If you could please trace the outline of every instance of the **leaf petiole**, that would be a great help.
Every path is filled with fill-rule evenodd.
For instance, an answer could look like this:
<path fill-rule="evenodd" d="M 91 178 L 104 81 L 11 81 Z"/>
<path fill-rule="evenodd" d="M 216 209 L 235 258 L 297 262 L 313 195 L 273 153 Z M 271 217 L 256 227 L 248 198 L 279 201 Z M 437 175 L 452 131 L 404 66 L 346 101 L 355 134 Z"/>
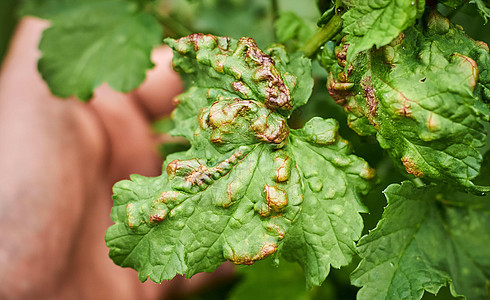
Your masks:
<path fill-rule="evenodd" d="M 305 56 L 311 58 L 320 48 L 326 42 L 332 38 L 340 32 L 342 28 L 342 21 L 340 13 L 336 13 L 324 27 L 323 27 L 314 35 L 308 40 L 300 50 L 303 51 Z"/>

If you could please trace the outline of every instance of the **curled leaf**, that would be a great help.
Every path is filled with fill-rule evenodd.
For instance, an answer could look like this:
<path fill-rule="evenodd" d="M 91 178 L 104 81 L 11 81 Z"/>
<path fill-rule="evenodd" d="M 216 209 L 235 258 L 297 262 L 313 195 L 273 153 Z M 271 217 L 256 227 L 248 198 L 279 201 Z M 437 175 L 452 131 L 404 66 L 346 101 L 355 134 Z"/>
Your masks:
<path fill-rule="evenodd" d="M 490 55 L 486 46 L 467 37 L 460 27 L 449 24 L 448 20 L 436 13 L 432 13 L 429 17 L 427 30 L 423 32 L 415 28 L 408 29 L 389 44 L 377 50 L 371 50 L 359 55 L 354 62 L 343 71 L 333 69 L 329 76 L 327 86 L 331 95 L 349 114 L 348 119 L 349 125 L 361 135 L 375 134 L 381 146 L 389 151 L 394 160 L 410 174 L 432 180 L 437 180 L 456 184 L 474 191 L 485 189 L 474 185 L 471 180 L 478 175 L 483 156 L 476 149 L 484 145 L 486 136 L 482 122 L 486 117 L 483 109 L 478 109 L 486 99 Z M 337 48 L 336 55 L 340 66 L 346 66 L 346 54 L 350 46 L 344 44 Z"/>
<path fill-rule="evenodd" d="M 282 255 L 299 262 L 307 271 L 307 280 L 310 285 L 320 285 L 327 275 L 330 266 L 339 267 L 349 263 L 354 252 L 354 241 L 359 238 L 362 230 L 362 219 L 358 213 L 366 210 L 359 200 L 360 194 L 366 193 L 374 173 L 364 160 L 351 154 L 349 143 L 338 136 L 336 120 L 311 119 L 303 129 L 293 130 L 288 127 L 286 119 L 291 109 L 305 103 L 311 91 L 310 61 L 300 56 L 289 57 L 282 48 L 270 48 L 266 53 L 261 51 L 249 37 L 236 40 L 199 34 L 195 34 L 178 40 L 167 40 L 175 52 L 174 67 L 193 81 L 193 87 L 176 99 L 178 105 L 173 115 L 176 124 L 174 134 L 184 135 L 190 140 L 191 148 L 186 152 L 173 154 L 164 162 L 165 170 L 161 176 L 153 178 L 133 176 L 130 181 L 121 181 L 115 185 L 112 218 L 115 223 L 107 232 L 106 241 L 112 258 L 117 264 L 138 270 L 139 278 L 144 281 L 149 277 L 157 283 L 183 273 L 189 278 L 198 272 L 212 271 L 225 260 L 247 265 L 271 256 L 277 259 Z"/>

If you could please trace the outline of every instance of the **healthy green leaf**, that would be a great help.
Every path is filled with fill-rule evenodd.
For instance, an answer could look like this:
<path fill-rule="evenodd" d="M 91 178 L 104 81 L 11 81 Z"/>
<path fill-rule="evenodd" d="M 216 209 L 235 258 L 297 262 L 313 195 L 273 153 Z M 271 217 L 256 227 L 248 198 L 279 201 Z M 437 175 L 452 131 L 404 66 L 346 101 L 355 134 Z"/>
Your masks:
<path fill-rule="evenodd" d="M 291 263 L 283 260 L 279 265 L 274 264 L 271 259 L 266 259 L 262 261 L 258 261 L 251 266 L 237 266 L 236 270 L 239 280 L 233 287 L 226 298 L 229 300 L 279 300 L 283 299 L 292 300 L 324 300 L 347 299 L 354 299 L 348 296 L 354 295 L 355 288 L 350 285 L 349 275 L 353 269 L 349 267 L 333 271 L 321 286 L 310 289 L 305 288 L 304 273 L 299 265 L 295 263 Z"/>
<path fill-rule="evenodd" d="M 260 261 L 249 267 L 238 268 L 238 274 L 242 275 L 243 279 L 232 289 L 228 300 L 246 300 L 250 299 L 261 300 L 281 299 L 298 300 L 307 300 L 312 299 L 311 292 L 306 289 L 302 271 L 299 265 L 283 261 L 278 267 L 274 266 L 270 260 Z"/>
<path fill-rule="evenodd" d="M 166 41 L 175 50 L 174 62 L 175 68 L 193 80 L 193 87 L 177 98 L 178 106 L 173 115 L 177 125 L 173 133 L 188 137 L 192 146 L 189 151 L 172 155 L 165 161 L 166 171 L 160 177 L 152 178 L 133 176 L 131 181 L 120 181 L 114 189 L 113 225 L 106 234 L 107 245 L 111 248 L 110 255 L 117 264 L 138 270 L 140 280 L 146 280 L 148 276 L 157 283 L 183 273 L 190 277 L 198 272 L 213 270 L 226 259 L 238 264 L 249 264 L 274 254 L 277 260 L 283 251 L 291 259 L 299 261 L 307 271 L 307 283 L 319 285 L 327 277 L 330 264 L 336 267 L 347 264 L 354 253 L 354 241 L 358 239 L 362 230 L 362 220 L 358 213 L 365 211 L 358 195 L 367 192 L 368 182 L 374 174 L 365 161 L 351 154 L 349 144 L 338 136 L 336 121 L 313 118 L 300 130 L 290 130 L 285 119 L 291 109 L 307 102 L 312 84 L 308 59 L 298 56 L 288 57 L 282 48 L 268 49 L 270 56 L 261 51 L 250 37 L 237 40 L 200 34 L 195 34 L 175 41 Z"/>
<path fill-rule="evenodd" d="M 279 42 L 284 43 L 296 40 L 298 44 L 304 43 L 312 35 L 313 31 L 296 13 L 290 11 L 286 11 L 281 13 L 279 18 L 276 20 L 275 27 L 277 38 Z"/>
<path fill-rule="evenodd" d="M 490 257 L 486 245 L 490 245 L 490 197 L 483 198 L 462 193 L 444 185 L 417 188 L 410 182 L 405 181 L 400 185 L 396 184 L 390 185 L 385 191 L 388 203 L 381 220 L 375 229 L 361 239 L 358 245 L 359 253 L 362 259 L 358 267 L 351 275 L 353 285 L 362 286 L 357 299 L 420 299 L 425 291 L 436 294 L 442 286 L 449 284 L 452 296 L 464 296 L 468 299 L 489 299 L 488 283 L 490 279 Z M 460 206 L 462 200 L 469 206 Z"/>
<path fill-rule="evenodd" d="M 382 0 L 378 1 L 370 0 L 343 0 L 342 2 L 350 9 L 342 16 L 344 22 L 343 33 L 346 34 L 346 43 L 350 45 L 347 54 L 347 62 L 350 63 L 359 52 L 370 49 L 373 46 L 380 47 L 388 44 L 404 30 L 415 23 L 415 20 L 421 16 L 425 7 L 425 0 Z"/>
<path fill-rule="evenodd" d="M 339 72 L 337 78 L 330 72 L 328 84 L 330 94 L 342 105 L 349 114 L 349 125 L 361 135 L 376 134 L 380 145 L 389 151 L 394 160 L 409 173 L 419 177 L 453 183 L 474 190 L 485 190 L 485 187 L 477 187 L 470 181 L 478 175 L 483 156 L 475 149 L 484 145 L 486 137 L 481 120 L 486 119 L 481 100 L 487 101 L 488 85 L 488 75 L 490 56 L 486 44 L 472 40 L 466 36 L 460 27 L 449 24 L 449 21 L 436 13 L 432 13 L 429 18 L 427 31 L 422 32 L 415 28 L 408 29 L 389 45 L 377 50 L 370 51 L 358 56 L 347 72 Z M 345 56 L 347 45 L 343 45 L 336 52 L 341 66 L 345 66 Z M 482 110 L 476 109 L 480 102 Z"/>
<path fill-rule="evenodd" d="M 161 27 L 153 17 L 145 12 L 135 2 L 119 0 L 87 1 L 77 0 L 59 2 L 47 1 L 38 12 L 27 9 L 26 13 L 33 13 L 51 20 L 51 27 L 45 30 L 39 47 L 42 53 L 38 66 L 43 78 L 48 84 L 53 94 L 62 97 L 74 95 L 83 100 L 89 100 L 92 96 L 94 89 L 106 81 L 113 89 L 123 92 L 128 92 L 141 84 L 146 76 L 146 71 L 153 66 L 150 57 L 153 47 L 161 43 L 162 31 Z"/>
<path fill-rule="evenodd" d="M 273 20 L 269 1 L 257 0 L 249 0 L 245 1 L 239 0 L 204 0 L 194 1 L 193 5 L 188 5 L 187 1 L 175 0 L 166 2 L 172 2 L 173 8 L 171 13 L 179 17 L 180 21 L 186 24 L 191 24 L 191 27 L 196 29 L 196 32 L 207 33 L 218 35 L 225 35 L 237 39 L 244 36 L 253 36 L 256 41 L 259 45 L 266 45 L 274 42 L 274 31 L 272 26 Z"/>

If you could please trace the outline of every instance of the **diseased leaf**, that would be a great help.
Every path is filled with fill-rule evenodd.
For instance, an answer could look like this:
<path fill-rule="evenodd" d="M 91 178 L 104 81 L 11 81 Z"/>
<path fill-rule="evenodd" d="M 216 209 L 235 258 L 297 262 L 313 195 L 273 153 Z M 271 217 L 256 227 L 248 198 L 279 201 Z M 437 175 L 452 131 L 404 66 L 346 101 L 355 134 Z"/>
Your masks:
<path fill-rule="evenodd" d="M 458 26 L 450 25 L 448 20 L 436 13 L 432 13 L 429 18 L 427 32 L 422 32 L 415 28 L 408 29 L 389 45 L 377 50 L 372 50 L 358 56 L 346 72 L 330 73 L 327 84 L 330 93 L 339 104 L 343 105 L 348 114 L 349 126 L 362 135 L 376 134 L 378 141 L 383 148 L 388 150 L 398 165 L 403 166 L 408 173 L 431 180 L 437 180 L 456 184 L 472 190 L 485 190 L 485 187 L 477 187 L 471 181 L 479 172 L 482 156 L 476 149 L 484 145 L 486 137 L 481 120 L 487 119 L 482 100 L 487 102 L 488 85 L 487 81 L 490 58 L 486 44 L 469 39 Z M 336 49 L 337 57 L 341 66 L 345 66 L 346 44 Z"/>
<path fill-rule="evenodd" d="M 115 90 L 123 92 L 128 92 L 137 87 L 142 83 L 146 75 L 146 71 L 153 66 L 150 57 L 153 47 L 161 43 L 162 31 L 161 27 L 153 17 L 142 10 L 136 3 L 119 0 L 87 1 L 78 0 L 61 2 L 49 1 L 42 5 L 39 11 L 26 9 L 26 13 L 36 14 L 51 20 L 51 27 L 45 30 L 39 47 L 42 53 L 38 66 L 42 76 L 50 88 L 53 94 L 62 97 L 76 96 L 82 100 L 90 100 L 95 88 L 106 82 Z"/>
<path fill-rule="evenodd" d="M 328 145 L 336 139 L 337 129 L 338 124 L 331 119 L 325 120 L 314 118 L 306 124 L 303 129 L 295 132 L 295 139 L 291 138 L 292 153 L 296 159 L 297 168 L 304 179 L 302 194 L 305 199 L 301 207 L 301 213 L 285 239 L 284 256 L 290 260 L 298 261 L 304 268 L 308 285 L 321 285 L 330 271 L 330 265 L 337 268 L 348 264 L 355 253 L 354 241 L 358 239 L 363 227 L 363 222 L 359 212 L 367 212 L 358 196 L 358 192 L 367 190 L 366 181 L 359 180 L 359 176 L 370 179 L 373 175 L 363 161 L 354 156 L 346 156 L 350 151 L 350 147 L 344 140 L 326 148 L 318 145 Z M 320 165 L 324 160 L 330 163 Z"/>
<path fill-rule="evenodd" d="M 193 87 L 219 88 L 236 95 L 242 99 L 252 99 L 262 102 L 272 109 L 279 109 L 284 115 L 289 115 L 291 110 L 305 104 L 310 96 L 313 83 L 311 76 L 311 65 L 308 59 L 298 54 L 289 58 L 282 47 L 269 48 L 265 53 L 258 49 L 254 40 L 250 38 L 232 39 L 225 37 L 218 38 L 211 35 L 194 34 L 177 42 L 167 38 L 166 42 L 178 52 L 181 56 L 174 58 L 174 64 L 177 70 L 194 80 Z M 190 115 L 195 115 L 195 110 L 191 110 Z M 196 109 L 202 108 L 202 105 L 196 105 Z"/>
<path fill-rule="evenodd" d="M 225 0 L 199 0 L 191 7 L 185 7 L 185 12 L 181 13 L 186 16 L 186 19 L 180 19 L 184 22 L 189 22 L 202 33 L 210 33 L 216 35 L 225 35 L 237 39 L 243 36 L 248 36 L 252 34 L 256 42 L 260 45 L 268 45 L 274 41 L 274 30 L 271 25 L 273 21 L 272 16 L 270 11 L 271 7 L 269 2 L 261 0 L 249 0 L 245 1 Z M 179 5 L 181 1 L 174 1 Z"/>
<path fill-rule="evenodd" d="M 343 33 L 346 34 L 346 43 L 350 45 L 347 54 L 347 62 L 350 63 L 359 52 L 369 49 L 374 46 L 379 47 L 386 45 L 399 35 L 403 31 L 415 23 L 415 20 L 421 16 L 424 10 L 425 4 L 425 0 L 382 0 L 378 1 L 368 0 L 344 0 L 342 1 L 349 9 L 343 16 Z"/>
<path fill-rule="evenodd" d="M 452 296 L 464 296 L 468 299 L 489 299 L 488 283 L 490 279 L 490 259 L 488 248 L 481 245 L 490 245 L 490 197 L 483 198 L 458 192 L 446 185 L 416 188 L 411 182 L 406 181 L 400 185 L 396 184 L 390 185 L 385 191 L 388 203 L 381 220 L 375 229 L 361 239 L 358 244 L 359 253 L 362 259 L 358 267 L 351 275 L 353 285 L 362 286 L 357 299 L 420 299 L 425 291 L 436 294 L 441 287 L 449 284 Z M 468 206 L 459 205 L 463 199 Z"/>
<path fill-rule="evenodd" d="M 300 130 L 289 129 L 286 119 L 291 109 L 305 103 L 311 91 L 312 83 L 309 60 L 299 56 L 288 57 L 282 48 L 269 48 L 270 57 L 261 51 L 249 37 L 236 40 L 200 34 L 195 34 L 178 40 L 166 40 L 175 51 L 174 62 L 175 68 L 193 80 L 193 87 L 177 98 L 178 107 L 173 114 L 176 125 L 173 133 L 187 137 L 192 145 L 189 151 L 171 155 L 164 163 L 166 172 L 157 178 L 131 177 L 132 181 L 122 181 L 115 186 L 112 218 L 115 223 L 106 234 L 107 245 L 111 248 L 110 255 L 117 264 L 138 270 L 140 279 L 144 281 L 149 277 L 157 283 L 183 273 L 190 277 L 198 272 L 213 270 L 226 260 L 239 264 L 249 264 L 273 255 L 277 260 L 282 253 L 292 260 L 299 261 L 307 272 L 308 284 L 319 285 L 327 277 L 330 264 L 339 267 L 348 263 L 354 253 L 354 241 L 359 238 L 362 230 L 362 220 L 358 213 L 366 210 L 359 200 L 359 194 L 366 193 L 374 174 L 365 161 L 351 154 L 350 145 L 337 134 L 337 121 L 313 118 Z"/>
<path fill-rule="evenodd" d="M 475 95 L 484 102 L 490 107 L 490 61 L 489 48 L 487 44 L 483 42 L 477 42 L 481 49 L 478 49 L 478 51 L 475 51 L 476 56 L 475 60 L 477 63 L 479 72 L 478 75 L 478 80 L 477 85 L 475 89 Z"/>

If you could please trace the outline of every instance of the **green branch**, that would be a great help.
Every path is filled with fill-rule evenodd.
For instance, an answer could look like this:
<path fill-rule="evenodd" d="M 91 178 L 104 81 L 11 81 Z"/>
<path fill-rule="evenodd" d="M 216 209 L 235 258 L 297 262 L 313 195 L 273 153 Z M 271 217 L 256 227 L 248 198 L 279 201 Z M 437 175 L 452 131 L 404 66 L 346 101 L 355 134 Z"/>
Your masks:
<path fill-rule="evenodd" d="M 341 14 L 335 14 L 326 25 L 319 30 L 312 38 L 310 38 L 300 50 L 304 52 L 305 56 L 312 57 L 318 50 L 322 46 L 329 40 L 341 31 L 342 27 L 342 23 Z"/>
<path fill-rule="evenodd" d="M 271 0 L 271 14 L 272 24 L 272 28 L 274 28 L 273 33 L 275 42 L 276 40 L 277 42 L 277 32 L 275 28 L 275 24 L 279 16 L 279 8 L 278 1 L 276 0 Z"/>

